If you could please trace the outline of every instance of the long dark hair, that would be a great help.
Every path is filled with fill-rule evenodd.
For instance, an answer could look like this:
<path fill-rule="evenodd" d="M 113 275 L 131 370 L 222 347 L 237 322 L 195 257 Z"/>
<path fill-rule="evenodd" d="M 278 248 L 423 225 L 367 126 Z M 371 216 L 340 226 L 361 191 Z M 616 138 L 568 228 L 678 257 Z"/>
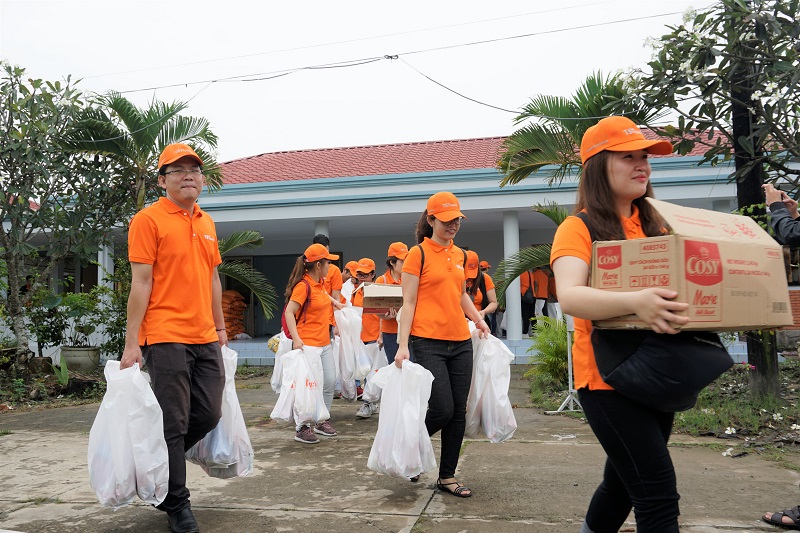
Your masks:
<path fill-rule="evenodd" d="M 578 191 L 578 197 L 574 212 L 577 213 L 585 209 L 591 225 L 598 240 L 624 240 L 626 237 L 616 209 L 616 203 L 614 195 L 609 184 L 608 163 L 610 155 L 608 151 L 603 151 L 585 161 Z M 632 202 L 638 209 L 643 231 L 648 236 L 657 236 L 662 234 L 666 225 L 662 217 L 644 199 L 648 197 L 654 197 L 652 184 L 648 181 L 645 194 Z"/>
<path fill-rule="evenodd" d="M 433 234 L 433 229 L 432 225 L 428 221 L 428 214 L 427 209 L 422 213 L 418 222 L 415 229 L 415 237 L 417 244 L 422 243 L 425 237 L 432 238 Z"/>
<path fill-rule="evenodd" d="M 289 301 L 294 288 L 301 280 L 307 271 L 314 269 L 319 262 L 326 261 L 326 259 L 321 259 L 315 262 L 305 263 L 305 255 L 300 255 L 297 259 L 295 264 L 290 274 L 285 291 L 285 297 L 287 304 Z"/>

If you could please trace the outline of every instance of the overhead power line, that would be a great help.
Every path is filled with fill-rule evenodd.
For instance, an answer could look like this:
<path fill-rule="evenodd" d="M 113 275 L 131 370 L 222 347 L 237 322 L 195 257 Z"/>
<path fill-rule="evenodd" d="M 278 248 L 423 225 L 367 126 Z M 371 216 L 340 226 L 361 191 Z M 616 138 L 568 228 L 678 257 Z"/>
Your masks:
<path fill-rule="evenodd" d="M 205 83 L 211 83 L 235 81 L 255 81 L 242 79 L 244 78 L 262 77 L 266 80 L 278 77 L 277 74 L 286 74 L 304 70 L 310 70 L 326 68 L 338 68 L 350 66 L 355 66 L 394 56 L 403 56 L 494 43 L 505 41 L 564 32 L 626 23 L 675 15 L 681 12 L 665 13 L 598 23 L 551 30 L 546 30 L 523 34 L 442 46 L 408 51 L 393 54 L 356 59 L 321 65 L 313 65 L 260 73 L 225 77 L 207 80 L 168 84 L 145 88 L 120 91 L 122 93 L 130 93 Z"/>

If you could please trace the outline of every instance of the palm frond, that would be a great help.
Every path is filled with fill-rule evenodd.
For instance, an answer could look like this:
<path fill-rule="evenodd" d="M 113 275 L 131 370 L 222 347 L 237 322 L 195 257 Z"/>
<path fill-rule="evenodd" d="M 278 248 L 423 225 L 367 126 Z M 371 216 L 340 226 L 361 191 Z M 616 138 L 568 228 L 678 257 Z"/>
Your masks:
<path fill-rule="evenodd" d="M 269 320 L 273 317 L 277 306 L 277 296 L 274 288 L 267 278 L 248 264 L 240 261 L 230 260 L 225 260 L 218 266 L 218 271 L 220 275 L 225 275 L 241 283 L 252 291 L 261 304 L 266 319 Z"/>
<path fill-rule="evenodd" d="M 500 182 L 500 186 L 519 183 L 535 172 L 549 166 L 554 166 L 548 173 L 548 183 L 556 179 L 562 179 L 580 165 L 580 160 L 575 150 L 575 141 L 567 131 L 552 125 L 529 124 L 513 133 L 503 141 L 503 151 L 497 165 L 498 170 L 505 175 Z"/>
<path fill-rule="evenodd" d="M 554 201 L 548 201 L 545 205 L 538 204 L 532 208 L 532 210 L 546 216 L 558 226 L 570 215 L 569 211 L 559 205 Z"/>
<path fill-rule="evenodd" d="M 524 248 L 500 261 L 492 277 L 495 284 L 495 289 L 499 306 L 502 307 L 505 305 L 505 293 L 510 283 L 527 271 L 537 267 L 549 265 L 551 248 L 551 244 L 543 244 Z"/>
<path fill-rule="evenodd" d="M 233 232 L 230 236 L 219 240 L 218 246 L 221 256 L 236 248 L 243 247 L 247 249 L 257 247 L 263 245 L 264 239 L 259 232 L 252 230 Z"/>

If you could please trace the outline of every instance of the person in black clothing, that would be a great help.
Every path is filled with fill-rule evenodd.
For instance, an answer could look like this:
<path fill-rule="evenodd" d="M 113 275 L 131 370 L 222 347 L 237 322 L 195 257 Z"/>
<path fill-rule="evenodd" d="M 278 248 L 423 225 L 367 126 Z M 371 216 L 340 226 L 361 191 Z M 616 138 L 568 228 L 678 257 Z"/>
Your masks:
<path fill-rule="evenodd" d="M 781 244 L 790 245 L 800 245 L 800 214 L 798 211 L 798 202 L 789 197 L 787 193 L 776 188 L 771 184 L 766 184 L 762 186 L 765 192 L 766 198 L 766 203 L 769 207 L 771 215 L 771 224 L 775 233 L 776 238 Z"/>
<path fill-rule="evenodd" d="M 800 245 L 800 214 L 798 210 L 798 202 L 789 197 L 787 193 L 776 188 L 771 184 L 766 184 L 762 186 L 765 192 L 766 200 L 771 216 L 771 224 L 775 233 L 776 240 L 782 244 L 795 246 Z M 762 515 L 762 521 L 788 529 L 800 530 L 800 505 L 785 510 Z"/>

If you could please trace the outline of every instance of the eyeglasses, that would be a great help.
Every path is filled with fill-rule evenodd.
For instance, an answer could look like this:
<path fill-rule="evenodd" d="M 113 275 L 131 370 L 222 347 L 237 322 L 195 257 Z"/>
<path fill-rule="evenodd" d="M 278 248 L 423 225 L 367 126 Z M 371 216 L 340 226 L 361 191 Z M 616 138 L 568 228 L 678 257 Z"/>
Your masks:
<path fill-rule="evenodd" d="M 195 177 L 202 174 L 202 170 L 197 168 L 192 169 L 181 169 L 168 171 L 163 174 L 168 175 L 174 175 L 178 177 L 190 176 Z"/>
<path fill-rule="evenodd" d="M 361 279 L 361 278 L 366 279 L 372 276 L 374 274 L 372 273 L 363 273 L 359 272 L 355 275 L 357 275 L 357 277 Z"/>
<path fill-rule="evenodd" d="M 459 217 L 446 222 L 442 221 L 439 221 L 446 226 L 459 226 L 461 223 L 462 219 L 463 218 Z"/>

